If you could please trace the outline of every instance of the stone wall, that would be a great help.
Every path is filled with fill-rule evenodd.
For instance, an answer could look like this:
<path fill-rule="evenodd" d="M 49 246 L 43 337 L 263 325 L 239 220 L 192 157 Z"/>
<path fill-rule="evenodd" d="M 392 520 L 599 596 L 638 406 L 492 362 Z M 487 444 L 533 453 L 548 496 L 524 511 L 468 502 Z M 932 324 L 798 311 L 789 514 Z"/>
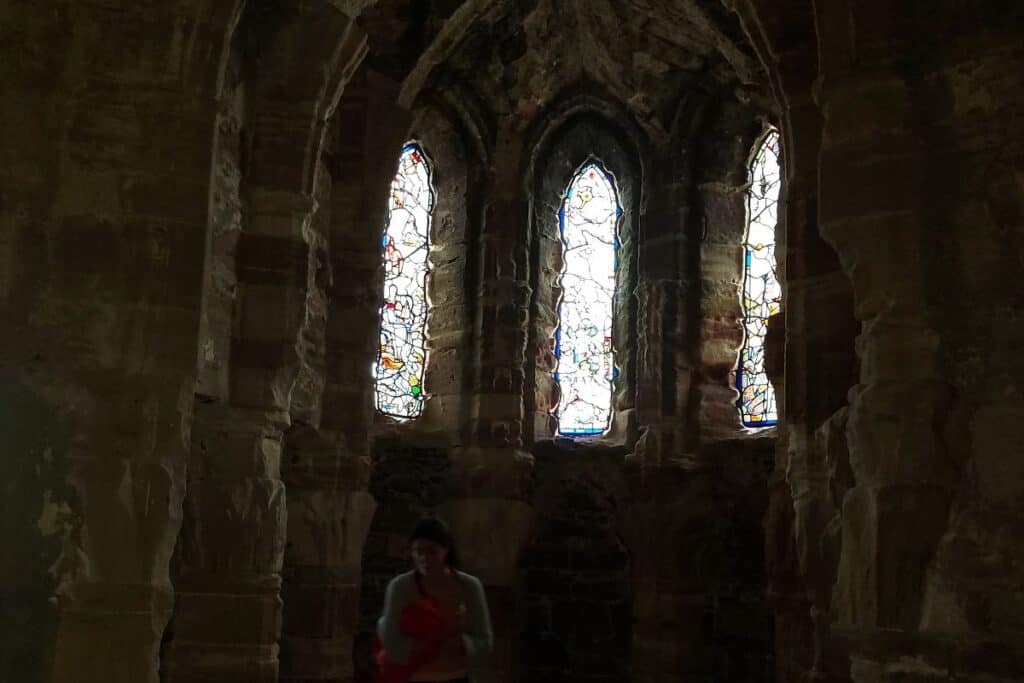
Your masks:
<path fill-rule="evenodd" d="M 634 409 L 637 344 L 635 298 L 628 294 L 637 286 L 638 232 L 644 210 L 644 178 L 638 132 L 622 123 L 629 120 L 621 115 L 610 117 L 594 114 L 608 103 L 583 97 L 569 98 L 548 116 L 550 123 L 531 154 L 530 232 L 528 236 L 530 255 L 530 322 L 527 346 L 525 404 L 528 443 L 551 438 L 558 429 L 552 414 L 559 402 L 559 390 L 554 374 L 556 363 L 554 352 L 558 305 L 562 295 L 560 279 L 563 262 L 559 215 L 567 186 L 578 169 L 591 157 L 597 158 L 614 177 L 622 214 L 617 225 L 618 249 L 616 279 L 617 295 L 613 301 L 612 345 L 617 374 L 611 403 L 613 420 L 606 438 L 624 443 L 636 440 L 636 430 Z"/>
<path fill-rule="evenodd" d="M 728 439 L 707 447 L 700 468 L 639 468 L 630 472 L 632 503 L 626 513 L 626 541 L 632 555 L 634 631 L 631 661 L 633 681 L 772 681 L 774 652 L 772 613 L 765 601 L 764 536 L 761 521 L 767 502 L 767 476 L 771 462 L 773 439 Z"/>
<path fill-rule="evenodd" d="M 1008 484 L 1019 447 L 1013 435 L 1012 403 L 992 398 L 1016 371 L 998 362 L 1015 346 L 1019 330 L 1013 316 L 992 318 L 1018 296 L 1009 270 L 1020 225 L 1020 136 L 1002 133 L 1019 115 L 1021 8 L 996 2 L 969 9 L 961 3 L 932 3 L 927 7 L 897 3 L 795 3 L 783 24 L 773 3 L 732 2 L 768 69 L 783 112 L 791 201 L 787 208 L 786 423 L 769 524 L 775 558 L 769 558 L 783 632 L 813 634 L 814 652 L 801 651 L 796 639 L 780 642 L 780 652 L 792 660 L 780 673 L 781 680 L 802 680 L 807 673 L 828 680 L 1021 680 L 1021 632 L 999 607 L 1018 601 L 1021 574 L 1014 545 L 996 541 L 1019 522 L 1019 492 L 1013 485 L 989 487 L 989 472 Z"/>
<path fill-rule="evenodd" d="M 360 600 L 359 639 L 354 653 L 360 681 L 372 681 L 374 673 L 370 656 L 370 647 L 382 605 L 387 582 L 397 574 L 408 571 L 410 567 L 407 538 L 417 521 L 422 517 L 435 512 L 445 501 L 454 497 L 456 485 L 452 477 L 446 447 L 404 444 L 399 439 L 380 439 L 375 443 L 373 456 L 374 470 L 369 490 L 379 506 L 379 513 L 374 517 L 362 556 L 363 578 Z"/>
<path fill-rule="evenodd" d="M 537 528 L 530 544 L 524 551 L 520 563 L 525 616 L 522 626 L 522 680 L 622 681 L 631 679 L 629 658 L 632 632 L 632 589 L 630 579 L 630 556 L 621 536 L 624 516 L 631 499 L 622 467 L 624 448 L 584 448 L 577 444 L 546 441 L 536 447 L 535 492 L 532 500 L 537 516 Z"/>
<path fill-rule="evenodd" d="M 155 681 L 158 644 L 173 602 L 168 566 L 181 518 L 194 385 L 213 140 L 227 48 L 238 15 L 236 4 L 172 3 L 160 5 L 55 2 L 43 10 L 29 3 L 9 3 L 4 10 L 2 139 L 0 277 L 2 436 L 4 534 L 17 550 L 3 566 L 1 676 L 9 681 Z"/>
<path fill-rule="evenodd" d="M 793 0 L 367 3 L 332 0 L 138 3 L 57 1 L 46 6 L 16 1 L 3 8 L 0 136 L 0 408 L 3 535 L 14 550 L 0 561 L 0 678 L 21 681 L 348 681 L 365 676 L 365 644 L 384 580 L 405 565 L 405 534 L 417 516 L 433 511 L 450 521 L 464 547 L 465 567 L 483 578 L 494 610 L 498 649 L 475 673 L 480 681 L 533 680 L 1024 681 L 1024 600 L 1018 349 L 1024 152 L 1021 139 L 1024 10 L 1016 2 Z M 607 439 L 581 445 L 552 439 L 549 341 L 558 257 L 542 219 L 556 203 L 543 156 L 560 137 L 618 146 L 629 170 L 626 292 L 617 325 L 616 427 Z M 372 382 L 380 291 L 379 237 L 397 153 L 411 136 L 429 148 L 437 173 L 427 413 L 414 424 L 392 424 L 373 415 Z M 739 427 L 731 374 L 740 340 L 738 290 L 747 154 L 768 121 L 782 130 L 786 179 L 777 241 L 785 314 L 771 324 L 770 369 L 783 413 L 778 431 L 748 434 Z M 580 121 L 600 122 L 610 136 L 581 134 Z"/>
<path fill-rule="evenodd" d="M 772 621 L 760 598 L 764 592 L 760 524 L 767 500 L 766 460 L 773 438 L 742 439 L 730 373 L 740 341 L 738 296 L 747 156 L 761 125 L 748 107 L 724 99 L 695 112 L 679 132 L 693 148 L 681 164 L 669 145 L 656 148 L 639 128 L 629 129 L 627 113 L 608 116 L 610 101 L 572 92 L 527 120 L 499 121 L 492 143 L 472 110 L 448 108 L 429 91 L 407 137 L 420 141 L 435 163 L 435 182 L 452 188 L 448 200 L 439 195 L 432 263 L 453 269 L 431 272 L 430 300 L 443 303 L 440 330 L 430 329 L 428 381 L 425 415 L 407 424 L 379 418 L 371 433 L 373 472 L 369 489 L 379 505 L 364 551 L 361 632 L 356 649 L 357 679 L 370 680 L 368 648 L 387 579 L 409 566 L 406 537 L 419 516 L 437 513 L 452 523 L 462 545 L 465 568 L 484 579 L 496 627 L 497 651 L 476 674 L 486 680 L 587 678 L 600 681 L 722 676 L 754 681 L 770 679 Z M 625 209 L 623 280 L 616 338 L 621 367 L 616 386 L 617 426 L 595 445 L 551 440 L 549 339 L 559 256 L 548 225 L 570 174 L 590 153 L 615 166 Z M 649 334 L 642 331 L 636 293 L 667 277 L 675 284 L 661 287 Z M 667 213 L 673 199 L 688 197 L 683 234 L 666 214 L 648 215 L 648 196 L 654 196 Z M 653 430 L 658 450 L 633 450 L 637 437 Z M 706 239 L 710 250 L 691 258 L 686 246 Z M 663 566 L 665 546 L 681 549 L 677 563 Z M 641 396 L 658 396 L 641 415 L 632 409 Z M 717 148 L 703 141 L 708 134 L 730 139 L 729 147 Z M 707 311 L 714 311 L 715 325 L 689 327 Z M 664 601 L 685 613 L 673 618 L 657 607 Z M 708 409 L 690 411 L 692 392 L 710 396 L 696 399 Z M 698 182 L 704 190 L 722 199 L 698 199 Z M 519 187 L 531 188 L 528 203 L 516 194 Z M 490 149 L 525 150 L 522 157 Z M 462 166 L 484 170 L 478 180 Z M 687 552 L 704 556 L 700 568 Z M 642 376 L 639 355 L 648 359 Z"/>

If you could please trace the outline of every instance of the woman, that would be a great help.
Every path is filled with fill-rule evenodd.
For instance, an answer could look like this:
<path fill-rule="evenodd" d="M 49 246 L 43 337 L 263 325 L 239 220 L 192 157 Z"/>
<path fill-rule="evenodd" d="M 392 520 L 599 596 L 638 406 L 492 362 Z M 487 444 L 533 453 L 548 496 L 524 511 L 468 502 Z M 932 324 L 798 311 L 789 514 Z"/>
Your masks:
<path fill-rule="evenodd" d="M 467 659 L 491 652 L 493 637 L 483 586 L 478 579 L 457 569 L 458 560 L 454 540 L 446 525 L 436 518 L 425 518 L 418 523 L 410 537 L 414 570 L 393 578 L 387 587 L 383 612 L 377 623 L 377 631 L 383 650 L 378 656 L 381 680 L 390 683 L 405 681 L 441 683 L 467 683 Z"/>

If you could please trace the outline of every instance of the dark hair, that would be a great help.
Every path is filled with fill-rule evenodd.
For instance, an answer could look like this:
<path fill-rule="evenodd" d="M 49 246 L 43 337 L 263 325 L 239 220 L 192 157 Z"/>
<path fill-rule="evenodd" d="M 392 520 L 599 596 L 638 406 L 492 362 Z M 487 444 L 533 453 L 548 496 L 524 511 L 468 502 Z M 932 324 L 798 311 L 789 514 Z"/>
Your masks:
<path fill-rule="evenodd" d="M 435 517 L 426 517 L 419 520 L 409 538 L 410 543 L 420 539 L 435 542 L 447 549 L 445 561 L 450 568 L 457 568 L 459 564 L 458 555 L 454 538 L 446 524 L 441 520 Z"/>

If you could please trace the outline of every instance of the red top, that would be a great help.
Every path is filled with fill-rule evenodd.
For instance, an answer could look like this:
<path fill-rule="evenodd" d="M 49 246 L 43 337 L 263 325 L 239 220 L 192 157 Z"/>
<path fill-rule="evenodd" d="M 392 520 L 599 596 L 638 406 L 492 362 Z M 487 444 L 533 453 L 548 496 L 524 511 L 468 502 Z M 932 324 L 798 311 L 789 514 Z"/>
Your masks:
<path fill-rule="evenodd" d="M 413 674 L 424 665 L 436 659 L 447 636 L 452 630 L 453 625 L 443 612 L 437 600 L 425 594 L 420 583 L 420 578 L 417 574 L 416 581 L 421 596 L 403 609 L 400 621 L 401 634 L 416 641 L 407 663 L 401 664 L 389 659 L 379 638 L 375 636 L 373 643 L 373 653 L 377 663 L 377 674 L 376 683 L 407 683 Z"/>

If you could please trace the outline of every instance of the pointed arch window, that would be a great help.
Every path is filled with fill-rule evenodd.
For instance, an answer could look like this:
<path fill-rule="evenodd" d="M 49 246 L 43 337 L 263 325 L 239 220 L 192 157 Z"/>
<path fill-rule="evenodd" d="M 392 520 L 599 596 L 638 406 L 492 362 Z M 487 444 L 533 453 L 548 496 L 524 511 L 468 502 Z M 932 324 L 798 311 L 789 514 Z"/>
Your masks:
<path fill-rule="evenodd" d="M 560 388 L 560 398 L 554 413 L 558 421 L 560 434 L 573 437 L 599 435 L 607 431 L 611 418 L 612 384 L 616 374 L 612 340 L 613 311 L 616 288 L 617 254 L 618 245 L 617 228 L 622 213 L 614 178 L 597 159 L 590 159 L 577 170 L 566 188 L 559 215 L 563 262 L 560 282 L 562 295 L 557 307 L 558 325 L 555 336 L 556 378 Z"/>
<path fill-rule="evenodd" d="M 411 141 L 403 149 L 396 174 L 391 185 L 387 223 L 382 239 L 382 257 L 385 273 L 383 301 L 381 305 L 378 358 L 374 367 L 376 408 L 383 414 L 402 420 L 417 418 L 422 412 L 424 403 L 423 381 L 426 358 L 427 289 L 429 240 L 434 200 L 431 165 L 422 147 Z"/>
<path fill-rule="evenodd" d="M 742 298 L 744 318 L 744 340 L 737 372 L 737 388 L 740 392 L 739 409 L 742 422 L 747 427 L 766 427 L 776 424 L 778 417 L 775 394 L 766 372 L 764 350 L 768 319 L 780 311 L 782 294 L 776 273 L 775 246 L 775 233 L 781 176 L 779 132 L 773 128 L 766 133 L 757 148 L 750 166 L 750 188 L 748 192 L 748 209 L 744 245 L 744 269 Z"/>

